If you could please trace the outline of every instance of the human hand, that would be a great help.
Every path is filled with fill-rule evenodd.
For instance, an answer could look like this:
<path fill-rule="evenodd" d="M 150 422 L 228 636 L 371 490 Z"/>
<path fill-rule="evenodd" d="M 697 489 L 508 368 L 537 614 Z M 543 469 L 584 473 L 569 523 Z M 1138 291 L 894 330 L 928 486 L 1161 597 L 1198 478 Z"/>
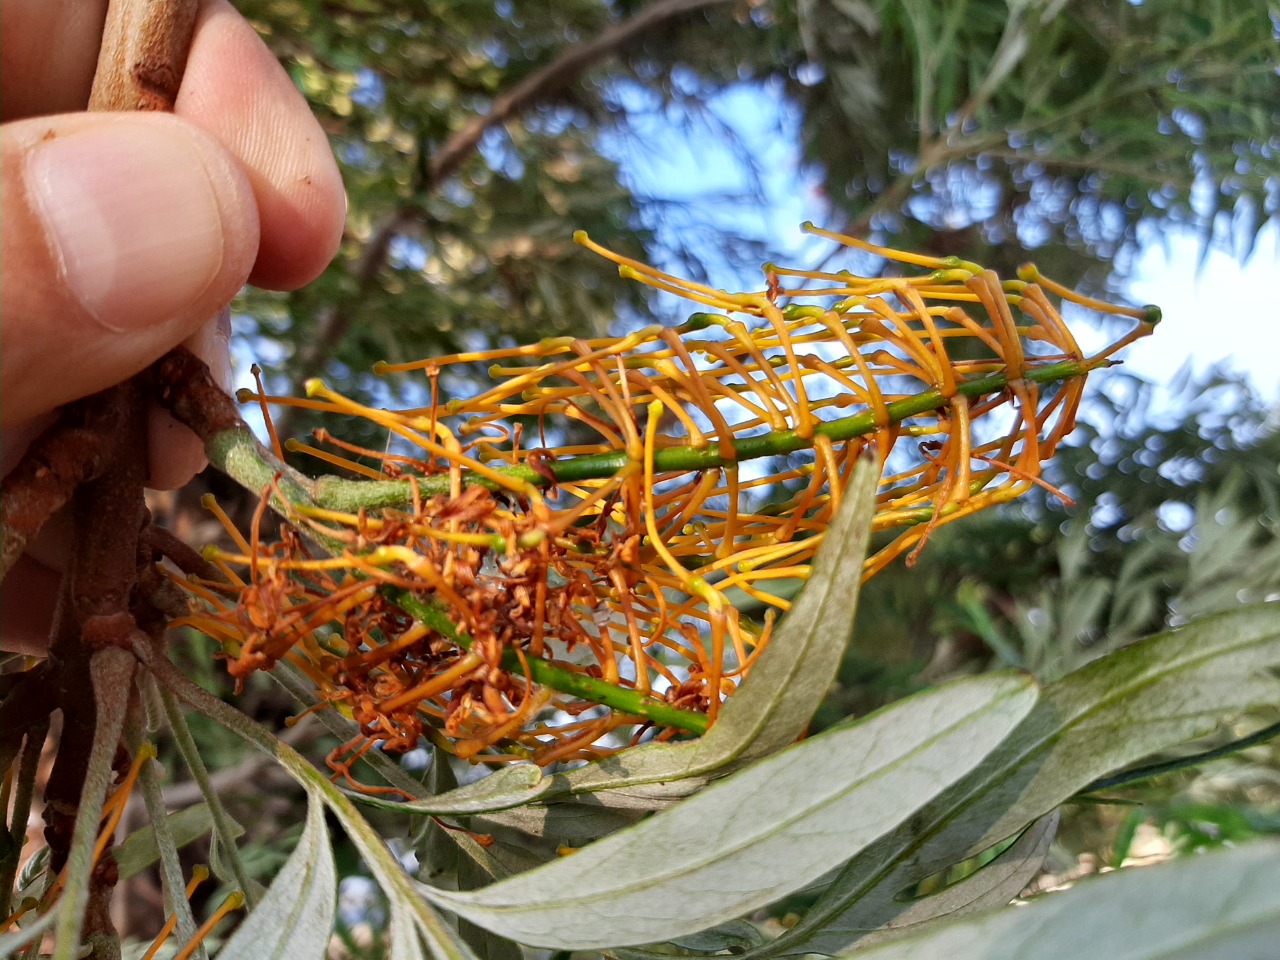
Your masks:
<path fill-rule="evenodd" d="M 81 113 L 87 105 L 107 0 L 4 0 L 0 7 L 0 121 L 0 187 L 5 221 L 0 240 L 0 375 L 3 470 L 11 468 L 57 406 L 122 381 L 185 340 L 218 372 L 228 372 L 226 314 L 219 312 L 246 281 L 270 289 L 293 289 L 314 279 L 331 259 L 341 235 L 346 206 L 340 178 L 323 132 L 289 79 L 248 23 L 224 0 L 203 1 L 174 114 Z M 56 568 L 64 551 L 44 537 L 6 577 L 3 587 L 5 647 L 29 647 L 45 635 L 50 605 L 30 599 L 56 591 L 57 574 L 32 562 L 32 554 Z M 151 417 L 151 486 L 178 487 L 204 465 L 199 443 L 190 432 L 158 412 Z"/>

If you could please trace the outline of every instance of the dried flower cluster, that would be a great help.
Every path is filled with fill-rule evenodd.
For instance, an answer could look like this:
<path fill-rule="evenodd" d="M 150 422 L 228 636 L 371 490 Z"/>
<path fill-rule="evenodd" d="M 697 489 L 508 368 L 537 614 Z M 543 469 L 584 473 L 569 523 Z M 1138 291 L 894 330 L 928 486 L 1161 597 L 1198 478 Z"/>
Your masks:
<path fill-rule="evenodd" d="M 966 261 L 898 253 L 848 238 L 822 234 L 889 259 L 902 275 L 877 278 L 767 267 L 764 291 L 734 294 L 681 280 L 578 240 L 619 263 L 623 275 L 704 305 L 680 327 L 651 326 L 617 339 L 554 338 L 530 345 L 379 368 L 424 371 L 433 401 L 420 409 L 392 412 L 358 405 L 313 381 L 308 401 L 258 397 L 367 419 L 391 432 L 405 453 L 362 450 L 321 433 L 323 447 L 289 444 L 400 493 L 398 506 L 344 511 L 294 503 L 292 531 L 275 543 L 260 543 L 257 522 L 237 554 L 214 554 L 229 583 L 193 585 L 209 602 L 190 622 L 221 641 L 237 678 L 287 659 L 314 679 L 323 697 L 357 720 L 362 735 L 331 759 L 342 770 L 373 743 L 406 750 L 426 734 L 465 758 L 553 761 L 598 757 L 628 742 L 610 731 L 630 726 L 630 739 L 705 729 L 767 642 L 776 615 L 806 575 L 857 455 L 869 446 L 884 467 L 874 527 L 898 532 L 865 562 L 868 577 L 905 551 L 920 548 L 935 527 L 1026 492 L 1073 424 L 1086 373 L 1153 325 L 1151 312 L 1105 305 L 1070 293 L 1026 268 L 1011 282 Z M 1102 354 L 1085 358 L 1049 297 L 1050 293 L 1137 321 L 1132 331 Z M 449 365 L 491 363 L 492 387 L 469 399 L 438 403 L 438 378 Z"/>

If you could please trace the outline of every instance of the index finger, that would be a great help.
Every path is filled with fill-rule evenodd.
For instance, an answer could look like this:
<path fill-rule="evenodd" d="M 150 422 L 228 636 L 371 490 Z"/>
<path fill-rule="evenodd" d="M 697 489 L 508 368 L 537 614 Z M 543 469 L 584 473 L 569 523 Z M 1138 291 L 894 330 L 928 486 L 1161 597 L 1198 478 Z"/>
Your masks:
<path fill-rule="evenodd" d="M 341 238 L 346 209 L 344 187 L 328 140 L 301 94 L 249 23 L 224 0 L 209 0 L 202 7 L 175 111 L 205 129 L 237 156 L 246 169 L 259 206 L 261 230 L 259 254 L 249 282 L 272 289 L 292 289 L 312 281 L 332 259 Z"/>

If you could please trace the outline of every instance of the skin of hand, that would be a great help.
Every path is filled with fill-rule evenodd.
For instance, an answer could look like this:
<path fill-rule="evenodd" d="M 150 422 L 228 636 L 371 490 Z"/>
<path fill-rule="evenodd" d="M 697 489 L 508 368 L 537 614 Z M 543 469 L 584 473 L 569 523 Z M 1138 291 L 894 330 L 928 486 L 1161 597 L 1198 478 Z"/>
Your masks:
<path fill-rule="evenodd" d="M 285 72 L 251 27 L 225 0 L 203 0 L 174 114 L 85 113 L 106 13 L 107 0 L 0 0 L 0 205 L 5 213 L 0 248 L 0 457 L 7 473 L 60 405 L 122 381 L 182 342 L 193 347 L 223 379 L 229 379 L 227 304 L 245 282 L 276 291 L 298 288 L 318 276 L 337 250 L 345 217 L 345 194 L 326 136 Z M 55 520 L 0 585 L 0 647 L 38 653 L 45 644 L 69 531 Z M 198 440 L 186 429 L 156 410 L 150 423 L 150 484 L 160 489 L 183 485 L 205 464 Z"/>

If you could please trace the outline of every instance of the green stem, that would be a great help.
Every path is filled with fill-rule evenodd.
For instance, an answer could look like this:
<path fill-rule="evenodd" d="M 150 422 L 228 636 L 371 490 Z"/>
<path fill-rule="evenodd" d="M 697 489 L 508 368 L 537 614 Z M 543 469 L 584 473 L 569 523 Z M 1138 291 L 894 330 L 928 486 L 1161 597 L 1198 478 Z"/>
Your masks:
<path fill-rule="evenodd" d="M 622 713 L 643 718 L 659 725 L 673 727 L 698 734 L 706 733 L 709 718 L 704 714 L 680 709 L 632 688 L 621 687 L 561 666 L 549 660 L 527 657 L 523 661 L 514 648 L 504 649 L 501 661 L 502 668 L 512 674 L 522 674 L 527 663 L 529 676 L 533 681 L 561 692 L 607 706 Z M 387 588 L 386 596 L 411 615 L 454 642 L 464 650 L 469 650 L 474 642 L 472 638 L 458 629 L 444 612 L 433 604 L 404 589 Z"/>
<path fill-rule="evenodd" d="M 257 493 L 275 482 L 287 501 L 294 503 L 310 503 L 312 499 L 308 480 L 280 461 L 262 446 L 247 426 L 241 423 L 231 428 L 220 431 L 211 437 L 205 446 L 209 461 L 248 490 Z"/>
<path fill-rule="evenodd" d="M 713 469 L 757 458 L 784 455 L 813 447 L 813 435 L 824 435 L 836 443 L 875 433 L 878 425 L 875 411 L 867 410 L 854 415 L 818 423 L 810 436 L 788 429 L 733 440 L 733 456 L 723 457 L 717 444 L 698 447 L 687 445 L 658 448 L 654 453 L 654 469 L 657 474 Z M 313 480 L 310 491 L 317 505 L 343 511 L 402 506 L 412 499 L 411 481 L 357 481 L 330 475 Z M 572 482 L 613 477 L 632 461 L 624 450 L 616 450 L 562 459 L 548 465 L 558 481 Z M 948 399 L 936 388 L 885 405 L 886 420 L 893 424 L 947 405 Z M 1025 370 L 1023 380 L 1040 384 L 1059 382 L 1087 374 L 1099 364 L 1086 360 L 1066 360 Z M 972 398 L 999 392 L 1010 384 L 1006 374 L 997 373 L 958 382 L 957 393 Z M 498 469 L 499 474 L 537 486 L 547 486 L 549 478 L 520 463 Z M 451 484 L 447 473 L 416 479 L 420 496 L 447 494 Z M 493 480 L 463 472 L 463 482 L 498 489 Z M 211 462 L 222 467 L 210 454 Z"/>
<path fill-rule="evenodd" d="M 154 757 L 141 764 L 138 780 L 156 844 L 167 909 L 176 919 L 175 931 L 177 943 L 186 943 L 195 938 L 197 927 L 185 890 L 186 884 L 157 773 L 158 762 Z M 130 746 L 135 755 L 146 739 L 141 723 L 128 731 Z M 207 953 L 201 943 L 193 955 L 198 960 L 207 960 Z M 154 690 L 154 683 L 147 684 Z"/>
<path fill-rule="evenodd" d="M 257 905 L 259 898 L 256 885 L 251 883 L 236 845 L 236 834 L 231 819 L 212 784 L 189 727 L 170 690 L 162 684 L 160 693 L 166 716 L 179 752 L 201 791 L 209 807 L 213 824 L 214 834 L 250 909 Z"/>
<path fill-rule="evenodd" d="M 81 954 L 81 938 L 90 896 L 90 878 L 99 826 L 128 705 L 136 663 L 130 653 L 117 647 L 107 647 L 92 654 L 89 667 L 96 712 L 94 734 L 65 870 L 66 882 L 57 907 L 58 918 L 55 928 L 54 960 L 73 960 Z"/>

